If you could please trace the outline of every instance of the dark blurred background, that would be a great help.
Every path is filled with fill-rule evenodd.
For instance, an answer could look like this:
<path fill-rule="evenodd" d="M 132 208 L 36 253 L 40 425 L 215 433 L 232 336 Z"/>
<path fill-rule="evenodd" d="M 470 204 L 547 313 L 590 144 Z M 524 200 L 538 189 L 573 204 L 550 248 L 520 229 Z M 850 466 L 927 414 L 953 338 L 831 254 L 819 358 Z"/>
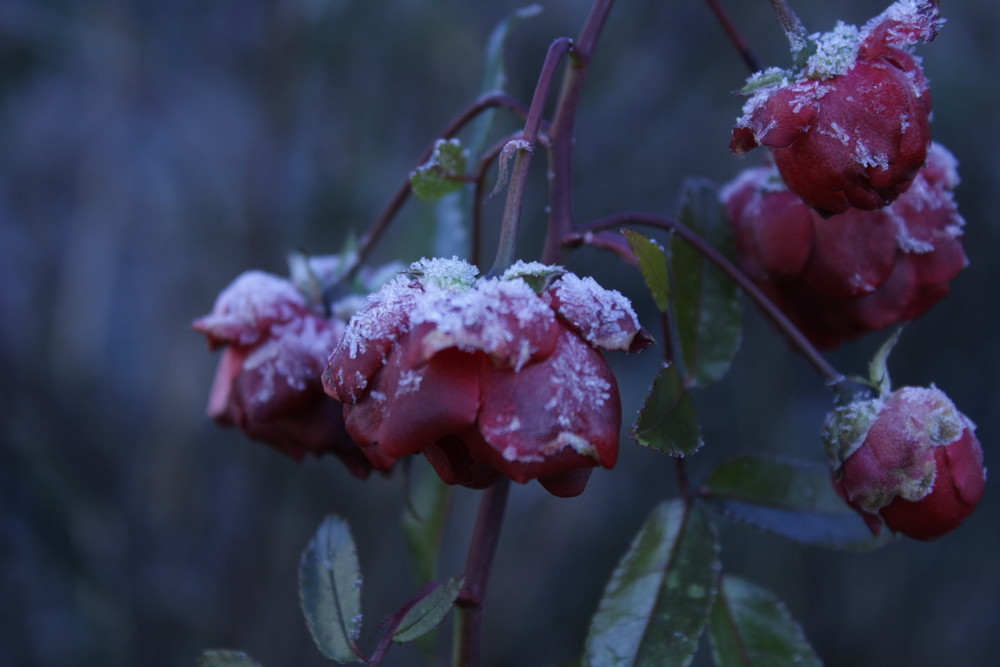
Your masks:
<path fill-rule="evenodd" d="M 449 0 L 233 0 L 157 2 L 146 0 L 4 0 L 0 19 L 0 665 L 190 665 L 205 647 L 241 647 L 268 666 L 328 664 L 311 643 L 297 603 L 298 556 L 326 513 L 344 514 L 352 525 L 365 572 L 366 635 L 420 586 L 410 575 L 399 524 L 404 495 L 401 475 L 358 482 L 332 459 L 298 463 L 209 422 L 203 411 L 216 359 L 189 326 L 231 279 L 249 267 L 284 273 L 285 251 L 335 252 L 350 233 L 361 234 L 440 128 L 480 91 L 484 44 L 494 25 L 522 3 Z M 994 665 L 1000 624 L 999 496 L 990 484 L 981 507 L 956 533 L 933 544 L 904 540 L 868 555 L 827 552 L 723 522 L 723 559 L 728 570 L 759 582 L 783 599 L 829 665 Z M 744 66 L 703 2 L 619 0 L 602 39 L 578 120 L 576 212 L 584 220 L 630 209 L 673 215 L 683 178 L 701 175 L 723 182 L 760 157 L 740 161 L 727 152 L 729 128 L 739 112 Z M 905 331 L 890 366 L 896 384 L 938 384 L 978 426 L 988 465 L 995 465 L 1000 432 L 998 301 L 1000 235 L 994 198 L 1000 192 L 998 91 L 1000 12 L 993 2 L 944 5 L 948 22 L 935 43 L 920 47 L 935 99 L 934 133 L 961 161 L 960 201 L 971 265 L 953 284 L 953 294 Z M 624 440 L 619 469 L 595 473 L 583 497 L 557 500 L 534 485 L 514 487 L 493 579 L 487 619 L 487 665 L 553 665 L 579 655 L 588 622 L 609 572 L 653 504 L 675 493 L 672 461 Z M 728 453 L 759 449 L 822 461 L 818 430 L 831 398 L 811 370 L 748 306 L 744 347 L 728 380 L 697 397 L 707 444 L 689 463 L 695 478 Z M 544 13 L 517 26 L 507 46 L 508 91 L 527 102 L 549 41 L 579 32 L 589 2 L 547 0 Z M 379 248 L 376 259 L 410 261 L 433 252 L 433 206 L 411 201 Z M 764 63 L 787 65 L 785 40 L 765 0 L 730 0 L 729 9 Z M 794 2 L 810 31 L 830 29 L 837 18 L 859 25 L 884 7 L 871 1 Z M 443 575 L 461 571 L 477 494 L 460 489 L 447 531 Z M 595 252 L 581 251 L 569 264 L 633 295 L 646 318 L 651 314 L 638 277 Z M 627 428 L 658 363 L 652 352 L 613 360 L 620 373 Z M 829 357 L 844 372 L 861 374 L 881 335 L 843 347 Z M 526 253 L 536 252 L 544 167 L 536 164 L 536 194 L 525 209 Z M 413 648 L 391 650 L 389 665 L 419 664 Z M 485 208 L 494 230 L 502 197 Z"/>

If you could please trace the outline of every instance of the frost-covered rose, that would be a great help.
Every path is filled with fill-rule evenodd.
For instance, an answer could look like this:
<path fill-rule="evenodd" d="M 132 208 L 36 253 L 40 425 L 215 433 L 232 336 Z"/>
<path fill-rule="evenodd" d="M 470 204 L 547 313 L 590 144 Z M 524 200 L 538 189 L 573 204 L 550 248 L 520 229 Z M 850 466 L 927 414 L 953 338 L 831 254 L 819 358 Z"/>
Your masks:
<path fill-rule="evenodd" d="M 834 486 L 843 498 L 859 512 L 875 536 L 880 533 L 883 523 L 893 530 L 918 539 L 932 540 L 954 529 L 971 514 L 983 495 L 986 475 L 981 446 L 974 434 L 974 426 L 943 392 L 935 388 L 904 387 L 883 397 L 858 401 L 836 408 L 828 418 L 825 429 L 825 443 L 834 466 Z"/>
<path fill-rule="evenodd" d="M 910 189 L 888 207 L 872 211 L 852 210 L 824 218 L 783 185 L 773 166 L 748 169 L 723 189 L 722 196 L 733 225 L 738 261 L 744 270 L 806 334 L 817 345 L 829 348 L 874 330 L 919 317 L 950 291 L 949 282 L 968 264 L 961 241 L 964 223 L 951 193 L 958 181 L 955 158 L 943 147 L 933 143 L 926 166 L 917 174 Z"/>
<path fill-rule="evenodd" d="M 381 289 L 352 319 L 322 378 L 327 392 L 344 403 L 347 430 L 379 470 L 408 455 L 423 453 L 445 482 L 479 488 L 491 485 L 500 474 L 522 483 L 536 478 L 555 495 L 570 496 L 582 493 L 593 466 L 613 467 L 617 458 L 621 411 L 616 379 L 598 349 L 637 350 L 648 341 L 625 297 L 556 267 L 519 262 L 499 278 L 476 279 L 476 268 L 458 259 L 421 260 Z"/>
<path fill-rule="evenodd" d="M 789 71 L 772 68 L 759 73 L 749 80 L 745 91 L 751 94 L 732 132 L 731 150 L 739 155 L 761 145 L 771 148 L 778 169 L 787 186 L 824 215 L 845 212 L 849 207 L 870 210 L 886 205 L 907 189 L 924 162 L 931 139 L 929 124 L 931 97 L 919 60 L 908 51 L 916 42 L 932 40 L 943 22 L 938 15 L 937 3 L 926 0 L 899 0 L 860 29 L 841 23 L 831 32 L 810 36 L 815 51 L 800 70 Z"/>
<path fill-rule="evenodd" d="M 299 461 L 307 455 L 333 454 L 343 461 L 352 474 L 365 479 L 373 468 L 345 431 L 341 405 L 324 393 L 320 378 L 329 355 L 344 334 L 346 320 L 325 316 L 322 300 L 323 287 L 339 270 L 339 257 L 306 258 L 292 256 L 292 280 L 259 271 L 249 271 L 239 276 L 218 296 L 211 313 L 193 322 L 193 328 L 207 337 L 211 348 L 223 350 L 210 393 L 207 413 L 221 425 L 237 427 L 253 439 L 267 443 Z M 335 304 L 333 309 L 349 307 L 349 297 Z"/>

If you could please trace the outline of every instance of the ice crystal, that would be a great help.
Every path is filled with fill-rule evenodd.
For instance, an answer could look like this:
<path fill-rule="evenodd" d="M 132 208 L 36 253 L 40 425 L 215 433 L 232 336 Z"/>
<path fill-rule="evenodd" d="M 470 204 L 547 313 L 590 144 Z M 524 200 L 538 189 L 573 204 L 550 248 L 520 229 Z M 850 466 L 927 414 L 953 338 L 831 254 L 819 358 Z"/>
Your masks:
<path fill-rule="evenodd" d="M 802 75 L 809 79 L 821 80 L 844 74 L 852 68 L 856 60 L 859 46 L 861 41 L 859 29 L 855 26 L 838 21 L 833 30 L 825 33 L 817 33 L 809 37 L 816 44 L 816 51 L 808 58 Z"/>
<path fill-rule="evenodd" d="M 422 284 L 427 285 L 433 284 L 439 287 L 454 290 L 462 290 L 471 288 L 475 283 L 479 271 L 476 267 L 456 257 L 450 259 L 440 258 L 423 258 L 410 265 L 408 272 L 419 279 Z"/>
<path fill-rule="evenodd" d="M 591 277 L 582 278 L 568 272 L 553 287 L 557 311 L 585 340 L 596 347 L 609 350 L 628 350 L 640 327 L 637 316 L 629 300 L 618 291 L 603 288 Z"/>

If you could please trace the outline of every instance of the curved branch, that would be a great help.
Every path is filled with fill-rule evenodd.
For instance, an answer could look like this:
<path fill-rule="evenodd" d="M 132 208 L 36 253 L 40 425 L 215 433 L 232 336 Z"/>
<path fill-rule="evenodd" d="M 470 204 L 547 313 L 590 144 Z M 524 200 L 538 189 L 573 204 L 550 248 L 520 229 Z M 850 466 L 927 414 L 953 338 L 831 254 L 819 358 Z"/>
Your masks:
<path fill-rule="evenodd" d="M 714 264 L 739 286 L 759 307 L 780 332 L 784 334 L 794 348 L 800 352 L 829 385 L 836 387 L 845 381 L 845 376 L 837 371 L 795 325 L 756 284 L 717 249 L 689 228 L 674 219 L 637 212 L 626 212 L 593 222 L 586 226 L 591 232 L 616 228 L 629 224 L 643 225 L 675 234 Z"/>

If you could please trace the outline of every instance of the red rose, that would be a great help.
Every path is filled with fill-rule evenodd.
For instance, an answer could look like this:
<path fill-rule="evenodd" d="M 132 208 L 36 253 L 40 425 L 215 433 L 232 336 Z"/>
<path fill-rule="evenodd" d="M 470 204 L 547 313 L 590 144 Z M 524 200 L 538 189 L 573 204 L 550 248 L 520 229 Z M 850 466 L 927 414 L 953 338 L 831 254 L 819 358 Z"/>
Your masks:
<path fill-rule="evenodd" d="M 982 449 L 974 434 L 974 425 L 958 411 L 948 397 L 938 389 L 905 387 L 883 397 L 855 402 L 835 409 L 828 418 L 825 436 L 827 448 L 834 464 L 834 484 L 841 496 L 860 513 L 874 534 L 879 535 L 883 523 L 893 530 L 918 539 L 933 540 L 954 529 L 973 512 L 984 492 L 985 474 Z"/>
<path fill-rule="evenodd" d="M 323 318 L 290 280 L 258 271 L 250 271 L 240 276 L 219 295 L 211 313 L 195 321 L 192 328 L 208 337 L 211 348 L 224 348 L 208 401 L 207 413 L 221 425 L 237 427 L 253 439 L 265 442 L 297 460 L 310 453 L 316 456 L 329 452 L 340 458 L 355 476 L 366 478 L 373 467 L 347 435 L 343 423 L 342 406 L 323 392 L 320 376 L 330 352 L 343 336 L 345 324 L 339 320 Z"/>
<path fill-rule="evenodd" d="M 767 70 L 752 77 L 745 90 L 752 93 L 732 133 L 731 150 L 740 155 L 762 144 L 772 149 L 776 166 L 788 187 L 824 215 L 842 213 L 850 207 L 870 210 L 885 206 L 905 191 L 924 162 L 931 139 L 929 125 L 931 98 L 919 61 L 905 50 L 916 42 L 932 40 L 943 21 L 938 18 L 937 4 L 924 0 L 901 0 L 859 29 L 841 23 L 831 32 L 809 37 L 816 49 L 799 71 Z"/>
<path fill-rule="evenodd" d="M 843 341 L 921 316 L 949 291 L 949 283 L 968 263 L 960 240 L 964 223 L 950 192 L 958 181 L 954 158 L 944 147 L 933 143 L 926 166 L 917 174 L 912 187 L 889 206 L 875 211 L 851 210 L 824 218 L 784 186 L 773 167 L 750 168 L 723 190 L 722 196 L 733 225 L 739 263 L 748 274 L 817 346 L 834 348 Z"/>
<path fill-rule="evenodd" d="M 522 483 L 536 478 L 555 495 L 568 496 L 582 493 L 592 466 L 612 467 L 616 463 L 621 414 L 615 377 L 597 349 L 635 350 L 646 340 L 628 301 L 620 295 L 555 267 L 519 262 L 500 278 L 475 280 L 476 268 L 457 259 L 423 259 L 371 297 L 367 306 L 355 314 L 323 377 L 327 393 L 344 402 L 347 429 L 377 468 L 384 469 L 405 456 L 423 452 L 445 482 L 478 488 L 490 485 L 500 474 Z"/>

